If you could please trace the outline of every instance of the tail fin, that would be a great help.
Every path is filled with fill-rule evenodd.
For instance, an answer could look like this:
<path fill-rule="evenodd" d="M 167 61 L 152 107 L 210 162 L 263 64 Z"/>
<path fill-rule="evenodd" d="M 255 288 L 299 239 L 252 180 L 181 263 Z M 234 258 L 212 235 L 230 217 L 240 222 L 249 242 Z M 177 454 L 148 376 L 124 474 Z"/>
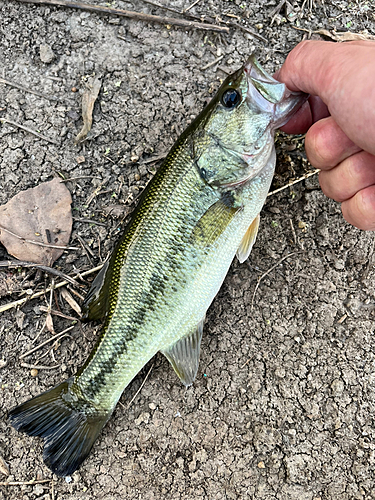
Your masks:
<path fill-rule="evenodd" d="M 98 435 L 110 416 L 111 412 L 99 411 L 89 402 L 81 399 L 70 390 L 73 380 L 72 378 L 12 409 L 9 413 L 10 422 L 16 430 L 25 432 L 31 436 L 38 436 L 45 439 L 43 457 L 44 462 L 53 472 L 62 477 L 72 474 L 82 463 L 88 455 Z"/>

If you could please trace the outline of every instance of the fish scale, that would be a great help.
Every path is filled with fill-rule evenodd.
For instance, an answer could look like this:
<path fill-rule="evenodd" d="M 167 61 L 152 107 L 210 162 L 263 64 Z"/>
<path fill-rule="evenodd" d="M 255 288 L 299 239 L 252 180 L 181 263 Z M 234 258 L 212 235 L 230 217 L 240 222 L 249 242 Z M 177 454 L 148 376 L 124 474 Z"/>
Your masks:
<path fill-rule="evenodd" d="M 243 67 L 225 80 L 215 97 L 179 138 L 161 167 L 146 188 L 132 217 L 110 259 L 96 277 L 83 305 L 84 317 L 89 320 L 103 320 L 103 326 L 98 340 L 86 362 L 76 375 L 59 385 L 11 410 L 9 419 L 16 429 L 45 439 L 43 458 L 47 466 L 59 476 L 69 475 L 78 468 L 87 456 L 125 388 L 144 365 L 159 351 L 165 354 L 179 378 L 187 386 L 192 384 L 197 374 L 204 320 L 207 310 L 218 291 L 236 254 L 241 263 L 248 257 L 259 227 L 259 214 L 267 195 L 275 167 L 274 130 L 285 122 L 306 99 L 306 95 L 291 92 L 265 72 L 252 56 Z"/>

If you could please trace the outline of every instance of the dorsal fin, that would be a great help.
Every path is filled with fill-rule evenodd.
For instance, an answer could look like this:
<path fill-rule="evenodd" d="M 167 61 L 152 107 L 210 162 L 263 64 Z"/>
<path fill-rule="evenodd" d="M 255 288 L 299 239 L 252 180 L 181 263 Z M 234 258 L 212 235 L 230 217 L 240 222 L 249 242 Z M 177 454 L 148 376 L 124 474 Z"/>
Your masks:
<path fill-rule="evenodd" d="M 187 335 L 168 348 L 161 351 L 167 358 L 181 381 L 186 386 L 190 386 L 193 382 L 197 373 L 199 362 L 201 338 L 202 338 L 204 317 L 193 330 Z"/>
<path fill-rule="evenodd" d="M 109 279 L 106 280 L 109 263 L 109 261 L 107 261 L 97 275 L 93 281 L 90 289 L 86 296 L 82 306 L 83 319 L 88 321 L 99 320 L 103 319 L 107 311 L 108 293 L 108 285 Z"/>
<path fill-rule="evenodd" d="M 252 248 L 255 242 L 257 235 L 259 226 L 260 218 L 259 213 L 252 222 L 248 228 L 244 236 L 238 249 L 236 254 L 238 259 L 240 263 L 243 263 L 249 256 Z"/>

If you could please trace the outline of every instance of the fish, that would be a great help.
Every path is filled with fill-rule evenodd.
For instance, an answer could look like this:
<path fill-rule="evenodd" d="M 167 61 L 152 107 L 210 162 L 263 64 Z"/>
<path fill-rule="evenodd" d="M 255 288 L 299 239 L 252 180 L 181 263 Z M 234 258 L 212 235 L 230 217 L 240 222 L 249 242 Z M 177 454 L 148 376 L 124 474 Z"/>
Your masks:
<path fill-rule="evenodd" d="M 9 412 L 10 423 L 16 430 L 44 438 L 43 462 L 58 476 L 68 476 L 78 469 L 89 453 L 126 387 L 149 360 L 158 352 L 164 353 L 183 385 L 191 386 L 197 374 L 206 311 L 217 294 L 235 255 L 241 264 L 248 258 L 259 228 L 259 213 L 265 201 L 273 177 L 276 159 L 274 133 L 276 129 L 286 123 L 307 98 L 306 94 L 291 91 L 267 73 L 252 54 L 240 69 L 227 77 L 211 101 L 175 142 L 164 162 L 146 188 L 132 217 L 110 258 L 95 278 L 83 304 L 84 318 L 89 321 L 100 320 L 103 324 L 98 340 L 83 367 L 73 376 L 47 391 L 19 405 Z"/>

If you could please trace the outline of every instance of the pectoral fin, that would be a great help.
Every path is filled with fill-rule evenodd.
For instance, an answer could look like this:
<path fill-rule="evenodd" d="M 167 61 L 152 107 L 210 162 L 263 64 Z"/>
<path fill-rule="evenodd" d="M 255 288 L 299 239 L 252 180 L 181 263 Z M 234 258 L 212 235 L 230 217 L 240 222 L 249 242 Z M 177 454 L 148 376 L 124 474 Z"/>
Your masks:
<path fill-rule="evenodd" d="M 255 242 L 257 235 L 259 226 L 260 218 L 259 213 L 252 222 L 245 234 L 238 249 L 236 254 L 238 259 L 240 263 L 243 263 L 249 256 L 252 248 Z"/>
<path fill-rule="evenodd" d="M 204 318 L 203 318 L 192 332 L 178 341 L 167 349 L 160 351 L 165 355 L 183 384 L 186 386 L 190 386 L 193 382 L 197 373 L 199 362 L 201 338 L 202 339 Z"/>
<path fill-rule="evenodd" d="M 218 239 L 233 219 L 236 213 L 241 210 L 241 206 L 237 206 L 235 201 L 229 195 L 226 197 L 221 199 L 212 205 L 199 220 L 192 232 L 190 239 L 193 244 L 198 247 L 207 247 L 213 244 Z"/>

